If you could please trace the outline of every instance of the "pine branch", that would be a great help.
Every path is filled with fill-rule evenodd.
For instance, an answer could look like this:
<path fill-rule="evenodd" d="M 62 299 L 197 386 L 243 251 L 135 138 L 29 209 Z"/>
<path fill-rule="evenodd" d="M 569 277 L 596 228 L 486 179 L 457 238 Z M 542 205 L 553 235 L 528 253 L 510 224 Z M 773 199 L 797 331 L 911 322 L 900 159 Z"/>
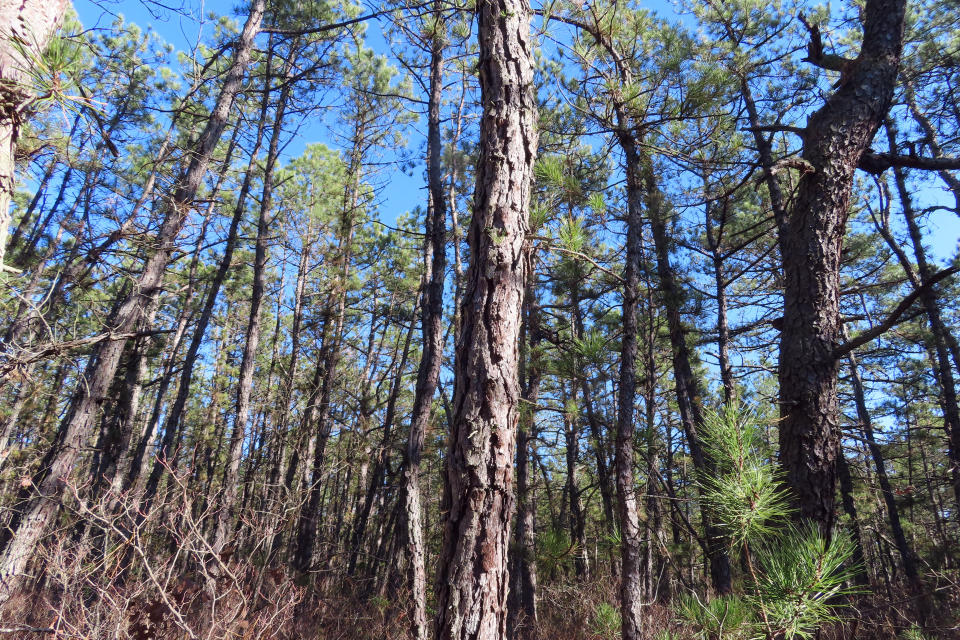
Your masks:
<path fill-rule="evenodd" d="M 833 350 L 832 359 L 841 359 L 854 350 L 878 337 L 895 326 L 900 322 L 903 315 L 919 297 L 940 281 L 960 271 L 960 267 L 952 267 L 937 272 L 927 279 L 922 285 L 906 296 L 888 316 L 882 322 L 871 329 L 855 338 L 840 345 Z"/>

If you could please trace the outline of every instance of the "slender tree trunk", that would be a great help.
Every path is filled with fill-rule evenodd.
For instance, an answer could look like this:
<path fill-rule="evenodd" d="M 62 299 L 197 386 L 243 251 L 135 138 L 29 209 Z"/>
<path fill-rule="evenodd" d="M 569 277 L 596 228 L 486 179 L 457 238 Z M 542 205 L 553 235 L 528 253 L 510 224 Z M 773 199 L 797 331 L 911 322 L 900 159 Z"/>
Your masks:
<path fill-rule="evenodd" d="M 226 542 L 238 493 L 239 470 L 242 457 L 242 448 L 249 419 L 250 405 L 257 351 L 260 340 L 260 317 L 266 285 L 267 245 L 270 231 L 268 217 L 272 206 L 274 173 L 280 150 L 280 141 L 289 95 L 293 87 L 291 73 L 298 49 L 295 44 L 290 47 L 281 77 L 283 82 L 276 108 L 263 175 L 263 183 L 259 207 L 249 319 L 246 328 L 243 352 L 239 371 L 233 429 L 228 450 L 228 459 L 223 480 L 223 489 L 213 549 L 218 552 Z M 264 95 L 261 116 L 265 116 L 272 88 L 272 75 L 271 71 L 273 43 L 271 39 L 265 63 Z"/>
<path fill-rule="evenodd" d="M 526 0 L 478 0 L 477 7 L 482 116 L 473 213 L 468 236 L 471 258 L 464 289 L 461 331 L 456 350 L 454 399 L 444 496 L 447 511 L 438 570 L 437 640 L 495 640 L 506 636 L 507 558 L 513 500 L 513 469 L 516 429 L 519 420 L 518 355 L 521 310 L 526 276 L 525 248 L 532 173 L 537 146 L 537 107 L 534 94 L 530 10 Z"/>
<path fill-rule="evenodd" d="M 20 219 L 14 231 L 9 238 L 8 251 L 12 253 L 17 247 L 23 234 L 33 218 L 33 214 L 42 198 L 46 204 L 45 194 L 61 159 L 54 155 L 47 166 L 34 195 Z M 82 119 L 82 113 L 77 113 L 67 138 L 73 141 Z M 62 177 L 58 197 L 61 198 L 67 181 L 73 170 L 72 166 L 67 166 Z M 83 146 L 85 139 L 80 142 L 78 152 Z"/>
<path fill-rule="evenodd" d="M 609 532 L 613 533 L 616 526 L 614 515 L 614 491 L 611 485 L 611 474 L 608 467 L 608 461 L 604 445 L 603 432 L 593 399 L 593 393 L 586 375 L 577 375 L 578 381 L 583 400 L 587 423 L 594 443 L 593 447 L 606 525 Z M 577 337 L 582 337 L 584 333 L 583 315 L 580 307 L 579 290 L 580 282 L 571 282 L 571 301 L 574 329 Z"/>
<path fill-rule="evenodd" d="M 894 492 L 887 473 L 886 463 L 882 451 L 875 440 L 870 413 L 867 407 L 865 393 L 856 358 L 852 352 L 848 356 L 848 360 L 857 414 L 864 437 L 873 460 L 877 478 L 886 509 L 892 534 L 903 564 L 905 573 L 915 588 L 920 587 L 916 556 L 908 543 L 901 523 L 901 519 Z"/>
<path fill-rule="evenodd" d="M 718 230 L 714 230 L 713 211 L 714 207 L 708 204 L 705 218 L 706 222 L 706 237 L 711 256 L 713 268 L 716 293 L 717 309 L 717 319 L 716 324 L 718 355 L 718 363 L 720 371 L 725 404 L 729 404 L 733 401 L 736 394 L 732 368 L 729 357 L 729 345 L 730 339 L 728 321 L 727 281 L 725 273 L 723 252 L 721 247 L 722 235 L 725 227 L 728 199 L 724 198 L 721 208 L 721 224 Z"/>
<path fill-rule="evenodd" d="M 947 436 L 951 476 L 954 498 L 960 510 L 960 403 L 958 399 L 957 386 L 951 361 L 950 345 L 956 350 L 956 339 L 944 322 L 936 287 L 927 286 L 927 282 L 936 269 L 928 261 L 921 230 L 916 220 L 916 216 L 905 170 L 899 167 L 893 167 L 893 176 L 916 261 L 917 273 L 914 272 L 899 246 L 895 250 L 915 289 L 920 289 L 920 301 L 927 317 L 930 329 L 930 336 L 927 340 L 928 348 L 934 355 L 939 373 L 937 377 L 940 384 L 943 401 L 943 410 L 944 429 Z M 887 120 L 886 131 L 891 152 L 896 153 L 896 132 L 892 121 Z M 887 230 L 888 244 L 897 245 Z"/>
<path fill-rule="evenodd" d="M 860 586 L 866 586 L 869 582 L 867 572 L 861 528 L 853 494 L 853 484 L 849 464 L 845 456 L 841 455 L 838 461 L 838 477 L 840 484 L 841 496 L 843 507 L 851 521 L 853 534 L 854 550 L 851 559 L 854 574 L 853 581 Z"/>
<path fill-rule="evenodd" d="M 91 364 L 78 388 L 73 405 L 63 420 L 57 440 L 50 448 L 29 486 L 24 488 L 9 525 L 0 536 L 3 552 L 0 558 L 0 603 L 9 599 L 30 557 L 59 509 L 59 501 L 52 497 L 60 495 L 81 450 L 89 436 L 90 429 L 115 374 L 126 341 L 143 316 L 149 300 L 159 292 L 166 267 L 175 248 L 177 236 L 185 223 L 198 189 L 226 124 L 237 93 L 240 88 L 265 8 L 265 0 L 256 0 L 235 48 L 235 54 L 214 108 L 199 139 L 195 143 L 191 161 L 175 192 L 157 236 L 155 253 L 149 257 L 137 282 L 120 306 L 112 327 L 115 338 L 104 343 L 91 358 Z"/>
<path fill-rule="evenodd" d="M 374 455 L 374 462 L 366 492 L 358 514 L 354 521 L 353 533 L 349 547 L 350 553 L 347 569 L 348 575 L 354 575 L 374 501 L 383 488 L 384 476 L 389 463 L 388 452 L 392 432 L 396 416 L 397 403 L 404 381 L 404 374 L 409 354 L 409 349 L 416 324 L 412 321 L 406 335 L 399 359 L 394 355 L 394 364 L 387 371 L 394 371 L 393 380 L 387 402 L 383 423 L 381 444 Z M 364 483 L 360 482 L 359 488 L 363 489 Z"/>
<path fill-rule="evenodd" d="M 639 640 L 645 637 L 643 629 L 642 600 L 643 595 L 641 527 L 637 510 L 636 485 L 634 473 L 634 412 L 636 385 L 636 361 L 638 345 L 638 315 L 641 247 L 641 205 L 642 189 L 639 154 L 633 137 L 623 132 L 618 139 L 626 157 L 627 195 L 627 222 L 626 259 L 623 282 L 621 354 L 619 380 L 615 469 L 621 537 L 621 633 L 623 640 Z"/>
<path fill-rule="evenodd" d="M 571 542 L 575 547 L 574 566 L 576 578 L 583 579 L 588 577 L 589 569 L 585 533 L 585 523 L 582 503 L 576 477 L 576 472 L 579 456 L 580 427 L 578 417 L 574 415 L 564 415 L 564 424 L 566 477 L 566 490 L 569 511 L 567 524 L 570 535 Z M 561 393 L 561 399 L 566 401 L 567 395 L 564 389 Z"/>
<path fill-rule="evenodd" d="M 292 560 L 294 568 L 302 572 L 310 571 L 315 546 L 323 486 L 319 483 L 322 476 L 326 445 L 331 432 L 330 400 L 332 394 L 336 368 L 339 361 L 344 328 L 351 262 L 356 210 L 358 203 L 362 155 L 361 148 L 365 133 L 362 126 L 355 133 L 350 165 L 348 173 L 350 177 L 345 189 L 339 233 L 339 244 L 335 270 L 337 274 L 332 293 L 335 297 L 330 307 L 325 311 L 324 336 L 320 359 L 315 375 L 319 396 L 311 403 L 303 423 L 308 435 L 313 427 L 307 417 L 312 421 L 313 412 L 317 415 L 307 502 L 300 511 L 296 527 L 295 551 Z"/>
<path fill-rule="evenodd" d="M 909 80 L 904 85 L 904 93 L 911 115 L 926 137 L 925 142 L 934 158 L 943 158 L 944 154 L 939 141 L 936 130 L 928 118 L 919 108 L 917 103 L 913 84 Z M 954 197 L 955 201 L 954 212 L 960 217 L 960 179 L 953 172 L 941 169 L 938 173 Z"/>
<path fill-rule="evenodd" d="M 683 323 L 681 312 L 682 291 L 670 262 L 669 238 L 667 232 L 667 212 L 653 174 L 652 162 L 637 157 L 641 168 L 656 257 L 656 266 L 669 333 L 680 418 L 687 439 L 696 474 L 708 476 L 714 472 L 713 463 L 704 452 L 698 431 L 703 422 L 703 393 L 702 382 L 694 372 L 690 350 L 687 341 L 687 330 Z M 700 509 L 704 528 L 707 558 L 712 586 L 719 595 L 729 593 L 733 587 L 729 558 L 723 534 L 713 521 L 708 509 Z"/>
<path fill-rule="evenodd" d="M 520 638 L 535 638 L 538 621 L 537 595 L 536 548 L 535 544 L 536 504 L 531 491 L 530 457 L 536 441 L 536 419 L 537 405 L 543 373 L 539 349 L 543 339 L 540 316 L 540 310 L 535 291 L 535 272 L 532 249 L 528 251 L 527 284 L 524 299 L 525 316 L 522 330 L 526 351 L 521 360 L 521 381 L 525 384 L 517 440 L 517 502 L 516 549 L 513 555 L 510 607 L 510 617 L 508 621 L 508 638 L 519 628 Z M 523 625 L 517 625 L 520 611 L 524 616 Z"/>
<path fill-rule="evenodd" d="M 426 605 L 426 551 L 423 532 L 422 494 L 420 468 L 426 432 L 442 363 L 443 349 L 443 299 L 446 264 L 446 217 L 447 211 L 443 180 L 441 124 L 441 106 L 443 91 L 444 36 L 446 31 L 441 2 L 434 3 L 436 32 L 432 40 L 430 68 L 430 89 L 428 107 L 428 182 L 429 196 L 427 221 L 427 236 L 424 248 L 425 263 L 427 267 L 426 295 L 422 307 L 421 327 L 422 350 L 405 453 L 401 492 L 402 520 L 408 558 L 408 581 L 411 594 L 410 629 L 414 640 L 426 640 L 428 633 Z"/>

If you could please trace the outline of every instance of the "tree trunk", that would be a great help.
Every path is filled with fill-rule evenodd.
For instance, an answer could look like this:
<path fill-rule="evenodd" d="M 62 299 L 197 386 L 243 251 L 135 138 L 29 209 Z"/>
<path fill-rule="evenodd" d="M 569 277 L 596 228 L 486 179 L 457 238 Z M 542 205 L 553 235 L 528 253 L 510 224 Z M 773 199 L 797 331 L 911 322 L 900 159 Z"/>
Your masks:
<path fill-rule="evenodd" d="M 526 351 L 521 362 L 521 380 L 524 385 L 517 441 L 517 506 L 516 545 L 512 560 L 511 599 L 508 623 L 508 636 L 512 636 L 518 628 L 521 638 L 530 638 L 535 636 L 538 621 L 537 606 L 537 582 L 535 537 L 536 505 L 530 489 L 530 457 L 537 438 L 536 419 L 537 405 L 543 373 L 539 348 L 543 339 L 539 306 L 536 296 L 533 257 L 532 251 L 528 255 L 527 287 L 524 297 L 525 314 L 523 329 Z M 526 618 L 518 625 L 520 611 Z"/>
<path fill-rule="evenodd" d="M 886 235 L 889 243 L 893 246 L 914 288 L 920 290 L 920 300 L 929 324 L 930 334 L 926 341 L 929 350 L 934 354 L 939 373 L 937 377 L 942 392 L 944 429 L 947 437 L 954 498 L 960 510 L 960 405 L 958 401 L 957 386 L 951 361 L 951 345 L 956 352 L 956 340 L 944 321 L 936 287 L 927 286 L 927 282 L 936 269 L 929 263 L 923 243 L 922 233 L 918 225 L 905 170 L 899 167 L 893 167 L 894 179 L 911 242 L 917 267 L 915 274 L 901 248 L 897 247 L 888 231 Z M 896 154 L 896 133 L 893 123 L 888 120 L 886 128 L 890 151 Z M 954 352 L 954 361 L 958 359 Z"/>
<path fill-rule="evenodd" d="M 8 600 L 31 555 L 59 509 L 59 501 L 51 498 L 60 495 L 81 450 L 90 435 L 90 430 L 116 372 L 125 344 L 143 316 L 150 299 L 159 293 L 166 267 L 175 248 L 177 236 L 185 223 L 197 192 L 226 124 L 237 93 L 240 88 L 265 9 L 265 0 L 255 1 L 235 49 L 235 54 L 214 108 L 201 135 L 194 145 L 194 153 L 165 213 L 156 241 L 156 252 L 148 258 L 142 274 L 119 308 L 111 328 L 114 338 L 101 344 L 91 358 L 86 374 L 78 387 L 73 405 L 61 424 L 58 438 L 49 450 L 29 486 L 22 491 L 9 525 L 0 536 L 3 553 L 0 557 L 0 603 Z"/>
<path fill-rule="evenodd" d="M 642 172 L 656 258 L 656 268 L 662 295 L 661 299 L 667 321 L 680 419 L 690 450 L 696 473 L 708 476 L 714 472 L 713 463 L 705 453 L 699 437 L 699 429 L 703 422 L 703 391 L 702 382 L 694 372 L 690 349 L 687 343 L 687 330 L 683 323 L 681 313 L 682 291 L 670 261 L 669 238 L 667 232 L 667 212 L 653 174 L 653 166 L 649 159 L 642 159 L 638 154 L 637 161 Z M 729 557 L 723 534 L 713 521 L 708 509 L 701 508 L 701 515 L 705 536 L 706 551 L 712 587 L 719 595 L 728 593 L 733 589 Z"/>
<path fill-rule="evenodd" d="M 828 537 L 835 521 L 836 466 L 839 447 L 837 388 L 837 362 L 832 352 L 841 340 L 839 273 L 842 247 L 855 168 L 885 118 L 893 97 L 903 40 L 905 0 L 868 0 L 864 9 L 863 42 L 859 56 L 849 64 L 837 88 L 820 109 L 811 114 L 804 132 L 802 158 L 808 168 L 799 180 L 794 203 L 780 229 L 779 240 L 784 272 L 784 311 L 779 358 L 780 412 L 779 435 L 780 457 L 797 511 L 797 517 L 814 521 Z M 814 62 L 823 57 L 814 50 L 811 56 Z"/>
<path fill-rule="evenodd" d="M 623 640 L 638 640 L 644 637 L 642 609 L 643 586 L 641 533 L 637 506 L 634 471 L 634 412 L 636 385 L 636 361 L 638 345 L 638 314 L 641 248 L 641 207 L 642 187 L 639 156 L 635 140 L 627 133 L 620 133 L 618 139 L 626 157 L 627 195 L 627 224 L 626 261 L 623 280 L 621 355 L 619 380 L 615 469 L 621 536 L 621 633 Z"/>
<path fill-rule="evenodd" d="M 477 1 L 481 101 L 483 105 L 473 214 L 468 235 L 471 257 L 465 284 L 461 331 L 456 351 L 453 413 L 445 479 L 446 518 L 438 571 L 437 640 L 494 640 L 506 636 L 507 556 L 513 500 L 513 468 L 516 428 L 519 420 L 518 355 L 521 311 L 527 265 L 524 258 L 532 173 L 537 146 L 536 119 L 529 6 L 525 0 Z"/>
<path fill-rule="evenodd" d="M 427 141 L 429 198 L 427 220 L 427 236 L 424 248 L 425 263 L 427 267 L 426 295 L 422 307 L 421 327 L 422 335 L 422 355 L 418 370 L 414 401 L 405 452 L 401 494 L 402 518 L 408 557 L 408 578 L 411 595 L 410 627 L 413 640 L 426 640 L 428 635 L 426 604 L 426 551 L 423 535 L 422 490 L 420 484 L 420 467 L 426 432 L 442 363 L 443 349 L 443 298 L 446 263 L 446 217 L 447 211 L 443 180 L 441 120 L 445 26 L 441 2 L 437 0 L 434 5 L 437 32 L 432 39 Z"/>
<path fill-rule="evenodd" d="M 283 82 L 276 108 L 263 175 L 255 248 L 253 283 L 251 294 L 249 318 L 246 329 L 243 352 L 239 371 L 233 429 L 228 450 L 228 460 L 223 480 L 223 490 L 213 549 L 217 553 L 226 542 L 238 492 L 239 470 L 249 413 L 256 356 L 261 334 L 260 318 L 266 283 L 267 248 L 269 229 L 268 216 L 272 207 L 274 170 L 279 156 L 282 130 L 288 98 L 293 86 L 290 76 L 297 53 L 297 45 L 291 45 L 281 77 Z M 272 77 L 271 68 L 273 43 L 271 39 L 265 63 L 264 95 L 261 116 L 265 116 L 272 89 Z"/>
<path fill-rule="evenodd" d="M 296 527 L 295 550 L 292 561 L 294 567 L 303 573 L 310 569 L 316 540 L 319 511 L 321 505 L 322 489 L 320 482 L 322 475 L 326 445 L 331 432 L 330 402 L 343 336 L 355 224 L 355 214 L 358 202 L 362 152 L 361 147 L 365 132 L 362 124 L 354 135 L 349 172 L 349 181 L 345 188 L 338 240 L 339 244 L 335 267 L 336 279 L 331 293 L 334 297 L 325 311 L 323 341 L 314 380 L 315 384 L 303 422 L 309 438 L 310 430 L 315 426 L 316 434 L 314 441 L 307 502 L 300 511 Z M 316 426 L 311 423 L 316 412 Z"/>
<path fill-rule="evenodd" d="M 863 434 L 871 455 L 885 505 L 892 534 L 904 567 L 904 571 L 911 583 L 912 588 L 922 590 L 919 580 L 916 557 L 907 540 L 902 526 L 898 505 L 889 479 L 883 454 L 875 439 L 870 414 L 866 404 L 866 397 L 856 358 L 852 352 L 848 358 L 857 414 Z"/>

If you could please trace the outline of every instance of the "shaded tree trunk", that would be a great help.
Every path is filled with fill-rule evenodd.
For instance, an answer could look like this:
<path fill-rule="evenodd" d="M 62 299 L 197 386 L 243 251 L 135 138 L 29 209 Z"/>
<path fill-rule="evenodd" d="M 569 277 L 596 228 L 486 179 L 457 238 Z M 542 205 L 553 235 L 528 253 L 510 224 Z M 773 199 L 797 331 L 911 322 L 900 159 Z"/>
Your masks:
<path fill-rule="evenodd" d="M 841 341 L 840 298 L 840 261 L 854 173 L 861 156 L 885 118 L 893 97 L 903 40 L 905 0 L 868 0 L 863 11 L 863 43 L 858 57 L 844 65 L 843 78 L 823 106 L 809 117 L 803 136 L 802 160 L 806 163 L 792 207 L 780 226 L 779 241 L 784 273 L 784 311 L 778 368 L 781 420 L 779 424 L 780 459 L 800 518 L 812 520 L 829 536 L 835 520 L 836 463 L 839 450 L 837 387 L 837 361 L 832 352 Z M 810 61 L 823 65 L 830 58 L 811 43 Z"/>
<path fill-rule="evenodd" d="M 516 542 L 512 559 L 511 593 L 508 623 L 508 636 L 516 633 L 520 611 L 525 618 L 519 628 L 520 636 L 526 638 L 533 637 L 538 623 L 536 552 L 535 540 L 536 506 L 531 490 L 530 456 L 536 441 L 536 412 L 543 372 L 539 350 L 543 338 L 539 308 L 534 287 L 535 277 L 532 250 L 528 255 L 527 287 L 524 297 L 525 318 L 522 328 L 523 336 L 521 344 L 527 348 L 521 362 L 522 403 L 517 440 L 517 520 L 515 536 Z"/>

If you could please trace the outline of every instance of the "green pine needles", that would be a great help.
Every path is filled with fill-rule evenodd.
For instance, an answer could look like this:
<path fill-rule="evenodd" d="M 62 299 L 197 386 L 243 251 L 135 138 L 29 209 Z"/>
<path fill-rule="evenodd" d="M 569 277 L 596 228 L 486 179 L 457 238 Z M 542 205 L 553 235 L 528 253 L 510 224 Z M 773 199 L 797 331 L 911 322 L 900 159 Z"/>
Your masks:
<path fill-rule="evenodd" d="M 731 404 L 719 411 L 708 412 L 702 430 L 703 446 L 715 465 L 716 474 L 700 481 L 705 506 L 723 529 L 733 552 L 741 552 L 747 575 L 741 594 L 717 598 L 705 603 L 692 596 L 681 601 L 678 612 L 703 640 L 735 640 L 811 638 L 822 624 L 838 621 L 842 596 L 853 593 L 851 560 L 854 550 L 853 543 L 846 535 L 836 534 L 828 541 L 814 525 L 791 523 L 788 494 L 777 476 L 776 468 L 755 413 Z"/>

